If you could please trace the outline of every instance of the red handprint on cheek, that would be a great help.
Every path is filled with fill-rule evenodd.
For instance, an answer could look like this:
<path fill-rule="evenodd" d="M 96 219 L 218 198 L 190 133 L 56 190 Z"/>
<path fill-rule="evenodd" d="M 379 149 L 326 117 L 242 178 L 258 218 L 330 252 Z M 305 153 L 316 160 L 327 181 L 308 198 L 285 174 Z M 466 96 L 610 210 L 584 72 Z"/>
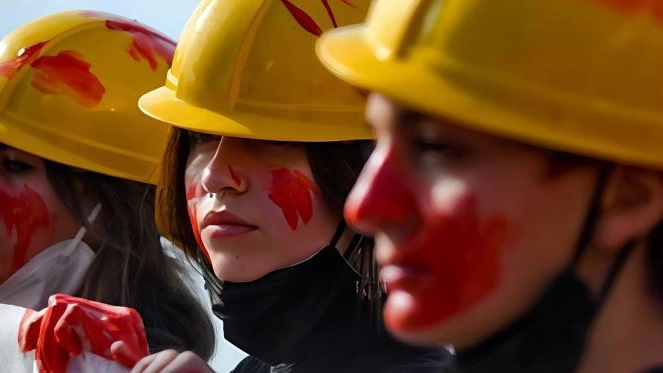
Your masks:
<path fill-rule="evenodd" d="M 61 94 L 69 96 L 73 98 L 81 105 L 85 107 L 92 107 L 98 104 L 101 100 L 105 92 L 105 88 L 96 76 L 89 71 L 91 66 L 79 53 L 72 51 L 62 51 L 54 56 L 44 56 L 40 57 L 33 62 L 31 66 L 36 70 L 31 84 L 38 90 L 46 94 Z"/>
<path fill-rule="evenodd" d="M 41 50 L 49 41 L 43 41 L 30 46 L 24 48 L 20 50 L 18 56 L 11 60 L 5 61 L 0 63 L 0 75 L 10 79 L 23 67 L 32 63 L 38 56 Z"/>
<path fill-rule="evenodd" d="M 317 193 L 317 189 L 314 183 L 308 177 L 298 170 L 291 171 L 285 168 L 281 168 L 272 171 L 272 189 L 268 196 L 272 202 L 280 208 L 288 224 L 292 230 L 296 229 L 298 225 L 299 216 L 301 216 L 303 224 L 307 224 L 311 220 L 313 212 L 313 206 L 310 192 Z"/>
<path fill-rule="evenodd" d="M 136 358 L 134 362 L 148 354 L 148 346 L 142 321 L 138 313 L 132 308 L 114 306 L 61 294 L 50 296 L 48 307 L 38 312 L 27 310 L 19 326 L 18 344 L 24 352 L 34 350 L 39 372 L 65 372 L 70 358 L 87 351 L 110 360 L 114 360 L 110 347 L 115 341 L 122 341 Z"/>
<path fill-rule="evenodd" d="M 12 263 L 12 271 L 15 271 L 22 267 L 27 261 L 27 252 L 34 234 L 36 230 L 43 229 L 47 230 L 52 229 L 51 225 L 51 221 L 46 204 L 38 193 L 26 185 L 18 195 L 11 195 L 0 189 L 0 218 L 4 223 L 6 235 L 11 236 L 15 233 L 17 239 L 14 249 Z"/>

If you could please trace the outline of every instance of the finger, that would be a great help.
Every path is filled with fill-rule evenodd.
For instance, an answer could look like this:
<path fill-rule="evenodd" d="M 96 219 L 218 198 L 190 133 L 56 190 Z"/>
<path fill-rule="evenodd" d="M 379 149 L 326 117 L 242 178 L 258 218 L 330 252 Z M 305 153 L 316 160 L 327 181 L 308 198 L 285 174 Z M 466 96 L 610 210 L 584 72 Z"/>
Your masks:
<path fill-rule="evenodd" d="M 138 362 L 131 371 L 133 373 L 153 373 L 160 372 L 172 361 L 179 355 L 179 352 L 172 350 L 165 350 L 155 354 L 149 355 Z"/>
<path fill-rule="evenodd" d="M 192 351 L 186 351 L 181 353 L 165 367 L 161 370 L 162 373 L 175 373 L 179 372 L 196 373 L 213 373 L 214 371 L 208 366 L 206 362 Z"/>

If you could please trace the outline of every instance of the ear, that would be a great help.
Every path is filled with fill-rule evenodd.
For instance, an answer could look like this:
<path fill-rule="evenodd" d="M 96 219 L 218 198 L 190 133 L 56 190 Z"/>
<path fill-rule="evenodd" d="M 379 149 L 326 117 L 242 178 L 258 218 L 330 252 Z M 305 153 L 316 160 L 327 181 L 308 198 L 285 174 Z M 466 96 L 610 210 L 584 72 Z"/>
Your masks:
<path fill-rule="evenodd" d="M 601 206 L 601 212 L 598 219 L 593 238 L 593 244 L 597 249 L 605 251 L 617 251 L 628 242 L 646 235 L 663 220 L 663 173 L 625 166 L 617 166 L 608 180 Z"/>

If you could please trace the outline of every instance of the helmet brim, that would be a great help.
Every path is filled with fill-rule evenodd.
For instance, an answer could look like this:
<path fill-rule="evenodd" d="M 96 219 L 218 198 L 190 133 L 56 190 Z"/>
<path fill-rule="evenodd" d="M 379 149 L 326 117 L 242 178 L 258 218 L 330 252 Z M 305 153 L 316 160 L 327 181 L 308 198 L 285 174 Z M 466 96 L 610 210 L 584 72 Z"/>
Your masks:
<path fill-rule="evenodd" d="M 176 127 L 199 132 L 243 138 L 278 141 L 311 142 L 322 142 L 372 139 L 374 136 L 370 128 L 364 123 L 345 123 L 341 121 L 323 123 L 309 118 L 297 119 L 294 110 L 292 119 L 283 119 L 284 115 L 269 115 L 269 113 L 253 113 L 249 110 L 234 110 L 223 114 L 201 107 L 193 105 L 176 97 L 175 91 L 165 86 L 147 93 L 139 99 L 139 106 L 142 111 L 153 118 L 169 123 Z M 330 116 L 340 113 L 338 111 L 324 114 Z"/>
<path fill-rule="evenodd" d="M 316 51 L 320 60 L 333 74 L 355 86 L 384 95 L 405 106 L 477 131 L 541 147 L 630 164 L 663 168 L 663 149 L 653 136 L 649 144 L 644 144 L 641 135 L 661 126 L 661 119 L 654 117 L 639 121 L 641 128 L 632 128 L 635 138 L 631 141 L 618 137 L 600 134 L 625 125 L 635 126 L 628 113 L 597 106 L 590 102 L 582 102 L 573 97 L 551 97 L 544 91 L 534 91 L 504 84 L 496 77 L 468 73 L 471 67 L 464 66 L 448 68 L 412 60 L 426 57 L 388 58 L 380 59 L 364 37 L 364 25 L 354 25 L 329 31 L 323 34 L 317 42 Z M 573 112 L 574 116 L 564 116 L 559 113 Z"/>

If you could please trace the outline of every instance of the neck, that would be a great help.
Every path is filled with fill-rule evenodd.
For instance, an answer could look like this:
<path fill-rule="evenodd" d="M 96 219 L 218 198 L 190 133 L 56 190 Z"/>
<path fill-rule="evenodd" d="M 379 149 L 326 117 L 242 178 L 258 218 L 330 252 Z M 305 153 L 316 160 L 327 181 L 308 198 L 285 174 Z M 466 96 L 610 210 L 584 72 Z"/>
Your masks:
<path fill-rule="evenodd" d="M 601 312 L 598 316 L 588 337 L 587 346 L 579 372 L 583 373 L 604 372 L 608 373 L 635 372 L 643 372 L 655 366 L 663 366 L 663 309 L 663 301 L 653 297 L 649 289 L 645 273 L 646 261 L 646 246 L 642 244 L 634 249 L 617 279 Z"/>

